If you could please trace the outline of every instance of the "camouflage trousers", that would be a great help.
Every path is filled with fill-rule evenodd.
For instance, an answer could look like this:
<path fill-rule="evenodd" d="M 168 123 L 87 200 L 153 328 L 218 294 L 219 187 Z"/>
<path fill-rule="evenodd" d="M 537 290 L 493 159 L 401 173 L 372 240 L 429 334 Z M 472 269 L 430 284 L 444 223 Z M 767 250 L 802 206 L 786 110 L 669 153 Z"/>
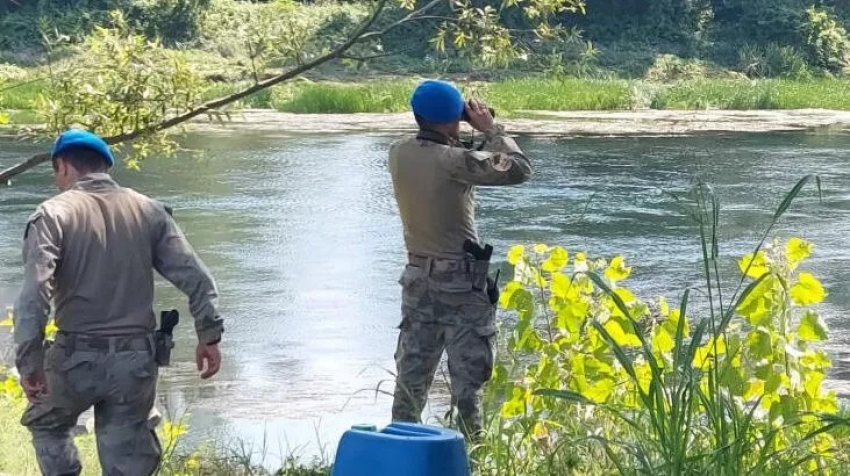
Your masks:
<path fill-rule="evenodd" d="M 99 339 L 110 343 L 107 348 L 94 348 L 83 339 L 69 339 L 60 334 L 45 355 L 45 372 L 49 394 L 42 401 L 28 406 L 20 422 L 31 431 L 39 467 L 44 476 L 63 476 L 80 475 L 82 468 L 72 434 L 80 415 L 94 405 L 97 448 L 103 476 L 149 476 L 155 471 L 160 461 L 162 450 L 149 416 L 154 408 L 158 370 L 153 354 L 153 338 L 128 338 Z"/>
<path fill-rule="evenodd" d="M 485 290 L 475 290 L 472 285 L 472 275 L 460 269 L 428 272 L 423 268 L 407 265 L 400 280 L 402 287 L 402 322 L 395 357 L 397 369 L 392 415 L 394 421 L 419 422 L 438 366 L 444 351 L 447 355 L 452 406 L 457 409 L 460 428 L 468 438 L 476 438 L 481 431 L 480 396 L 482 387 L 491 378 L 495 356 L 494 338 L 495 334 L 495 305 L 490 302 Z"/>

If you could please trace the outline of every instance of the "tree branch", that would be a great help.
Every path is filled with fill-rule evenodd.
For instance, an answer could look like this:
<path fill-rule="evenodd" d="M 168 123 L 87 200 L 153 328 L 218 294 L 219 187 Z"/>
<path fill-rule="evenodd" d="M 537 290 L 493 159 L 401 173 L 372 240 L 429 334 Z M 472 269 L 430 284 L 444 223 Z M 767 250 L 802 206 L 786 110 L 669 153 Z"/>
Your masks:
<path fill-rule="evenodd" d="M 236 93 L 210 101 L 194 109 L 162 121 L 149 127 L 135 130 L 115 136 L 104 138 L 107 143 L 112 145 L 132 140 L 142 136 L 162 131 L 183 123 L 198 116 L 234 102 L 277 84 L 288 80 L 317 67 L 331 60 L 339 58 L 348 50 L 356 44 L 369 37 L 369 30 L 386 7 L 388 0 L 379 0 L 374 12 L 358 28 L 350 38 L 329 53 L 281 74 L 263 81 Z M 50 154 L 42 153 L 4 170 L 0 171 L 0 185 L 5 184 L 12 178 L 50 159 Z M 433 0 L 432 4 L 438 2 L 444 0 Z"/>
<path fill-rule="evenodd" d="M 446 0 L 433 0 L 421 8 L 412 12 L 403 18 L 392 24 L 382 30 L 372 32 L 363 35 L 362 39 L 368 39 L 382 36 L 394 29 L 404 24 L 415 20 L 417 21 L 421 19 L 425 13 Z"/>
<path fill-rule="evenodd" d="M 408 48 L 396 51 L 387 52 L 376 54 L 364 56 L 349 55 L 347 54 L 340 55 L 340 59 L 347 59 L 357 61 L 366 61 L 374 59 L 386 57 L 399 54 L 402 54 L 413 50 L 414 48 L 410 47 L 412 48 Z"/>

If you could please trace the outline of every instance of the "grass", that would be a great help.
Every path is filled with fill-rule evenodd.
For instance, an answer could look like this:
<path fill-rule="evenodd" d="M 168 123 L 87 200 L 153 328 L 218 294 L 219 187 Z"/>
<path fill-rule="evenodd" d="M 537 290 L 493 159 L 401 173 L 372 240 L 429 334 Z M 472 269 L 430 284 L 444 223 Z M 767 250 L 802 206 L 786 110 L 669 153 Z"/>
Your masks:
<path fill-rule="evenodd" d="M 35 460 L 30 434 L 20 423 L 20 419 L 25 407 L 25 402 L 21 399 L 12 399 L 0 395 L 0 428 L 4 428 L 0 435 L 0 474 L 5 474 L 17 476 L 36 476 L 41 474 Z M 83 466 L 82 476 L 99 476 L 101 473 L 97 463 L 97 452 L 94 439 L 85 435 L 75 438 Z"/>
<path fill-rule="evenodd" d="M 174 448 L 177 438 L 169 438 L 160 427 L 159 432 L 166 456 L 158 474 L 164 476 L 177 476 L 193 474 L 212 476 L 237 476 L 241 475 L 264 476 L 328 476 L 330 472 L 329 464 L 322 460 L 305 463 L 292 456 L 286 458 L 278 471 L 271 473 L 254 465 L 249 457 L 244 456 L 244 446 L 238 443 L 226 444 L 222 442 L 212 442 L 190 455 L 173 454 L 169 449 Z M 13 398 L 0 392 L 0 428 L 4 428 L 0 435 L 0 475 L 19 476 L 36 476 L 41 474 L 37 465 L 29 431 L 19 423 L 26 402 L 21 398 Z M 94 436 L 90 434 L 82 434 L 75 438 L 83 467 L 82 476 L 97 476 L 101 475 Z"/>
<path fill-rule="evenodd" d="M 798 109 L 817 108 L 850 111 L 850 80 L 828 79 L 797 80 L 783 79 L 750 80 L 742 79 L 696 79 L 665 83 L 644 80 L 592 79 L 530 77 L 489 82 L 457 82 L 465 93 L 482 97 L 492 104 L 502 116 L 514 116 L 520 111 L 595 111 L 640 109 L 695 110 L 704 109 L 753 110 Z M 409 95 L 416 83 L 416 78 L 394 79 L 366 79 L 358 81 L 315 81 L 299 79 L 262 91 L 243 100 L 241 106 L 293 113 L 334 113 L 338 114 L 403 112 L 408 110 Z M 45 87 L 43 81 L 8 83 L 0 92 L 0 110 L 33 112 L 36 108 L 36 99 Z M 232 93 L 250 84 L 243 82 L 208 82 L 202 97 L 207 100 Z M 13 123 L 34 119 L 33 113 L 12 116 Z"/>

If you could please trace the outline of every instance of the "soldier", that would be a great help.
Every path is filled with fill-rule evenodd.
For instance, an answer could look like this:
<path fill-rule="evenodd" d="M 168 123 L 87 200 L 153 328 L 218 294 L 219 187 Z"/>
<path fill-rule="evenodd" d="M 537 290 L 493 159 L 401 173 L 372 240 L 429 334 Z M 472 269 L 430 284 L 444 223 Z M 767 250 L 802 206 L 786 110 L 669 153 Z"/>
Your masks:
<path fill-rule="evenodd" d="M 411 105 L 419 130 L 417 135 L 394 143 L 389 150 L 389 165 L 409 259 L 399 281 L 402 286 L 402 319 L 396 353 L 397 374 L 392 413 L 393 421 L 418 422 L 443 351 L 447 353 L 453 407 L 458 411 L 460 428 L 468 438 L 475 439 L 480 435 L 482 423 L 479 408 L 480 390 L 491 377 L 494 362 L 495 302 L 488 295 L 487 287 L 475 284 L 485 282 L 487 271 L 468 259 L 463 247 L 467 240 L 476 243 L 474 187 L 519 184 L 532 178 L 532 166 L 513 139 L 506 135 L 504 127 L 496 123 L 486 105 L 475 100 L 465 101 L 457 88 L 449 82 L 426 80 L 418 85 L 411 98 Z M 469 150 L 458 140 L 461 119 L 486 136 L 481 150 Z"/>
<path fill-rule="evenodd" d="M 217 294 L 215 282 L 163 205 L 131 189 L 122 187 L 107 173 L 115 160 L 105 140 L 86 131 L 70 130 L 61 135 L 54 144 L 51 155 L 55 182 L 61 193 L 39 205 L 27 224 L 23 242 L 24 284 L 15 306 L 14 335 L 16 346 L 16 363 L 29 404 L 20 422 L 30 430 L 41 472 L 48 476 L 80 475 L 82 468 L 71 434 L 80 414 L 93 405 L 98 452 L 104 475 L 151 475 L 159 465 L 162 449 L 148 415 L 153 412 L 158 374 L 154 336 L 155 328 L 153 270 L 161 274 L 188 296 L 198 338 L 196 358 L 201 377 L 207 379 L 219 371 L 221 359 L 218 346 L 224 326 L 216 306 Z M 47 347 L 44 332 L 53 301 L 58 329 L 54 342 Z"/>

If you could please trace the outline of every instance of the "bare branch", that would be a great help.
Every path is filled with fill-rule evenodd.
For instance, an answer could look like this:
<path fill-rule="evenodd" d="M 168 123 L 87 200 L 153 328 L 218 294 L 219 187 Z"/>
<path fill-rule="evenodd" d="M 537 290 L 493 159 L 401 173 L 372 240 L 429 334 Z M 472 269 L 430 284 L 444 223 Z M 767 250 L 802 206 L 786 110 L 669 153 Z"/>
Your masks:
<path fill-rule="evenodd" d="M 107 143 L 112 145 L 132 140 L 142 136 L 162 131 L 183 123 L 198 116 L 215 110 L 277 84 L 291 79 L 334 59 L 342 57 L 346 51 L 367 37 L 367 33 L 386 7 L 388 0 L 379 0 L 374 12 L 363 22 L 349 39 L 327 54 L 279 75 L 257 83 L 239 92 L 207 102 L 199 107 L 160 122 L 150 127 L 135 130 L 115 136 L 104 138 Z M 41 153 L 0 172 L 0 185 L 7 183 L 11 178 L 49 160 L 49 154 Z"/>

